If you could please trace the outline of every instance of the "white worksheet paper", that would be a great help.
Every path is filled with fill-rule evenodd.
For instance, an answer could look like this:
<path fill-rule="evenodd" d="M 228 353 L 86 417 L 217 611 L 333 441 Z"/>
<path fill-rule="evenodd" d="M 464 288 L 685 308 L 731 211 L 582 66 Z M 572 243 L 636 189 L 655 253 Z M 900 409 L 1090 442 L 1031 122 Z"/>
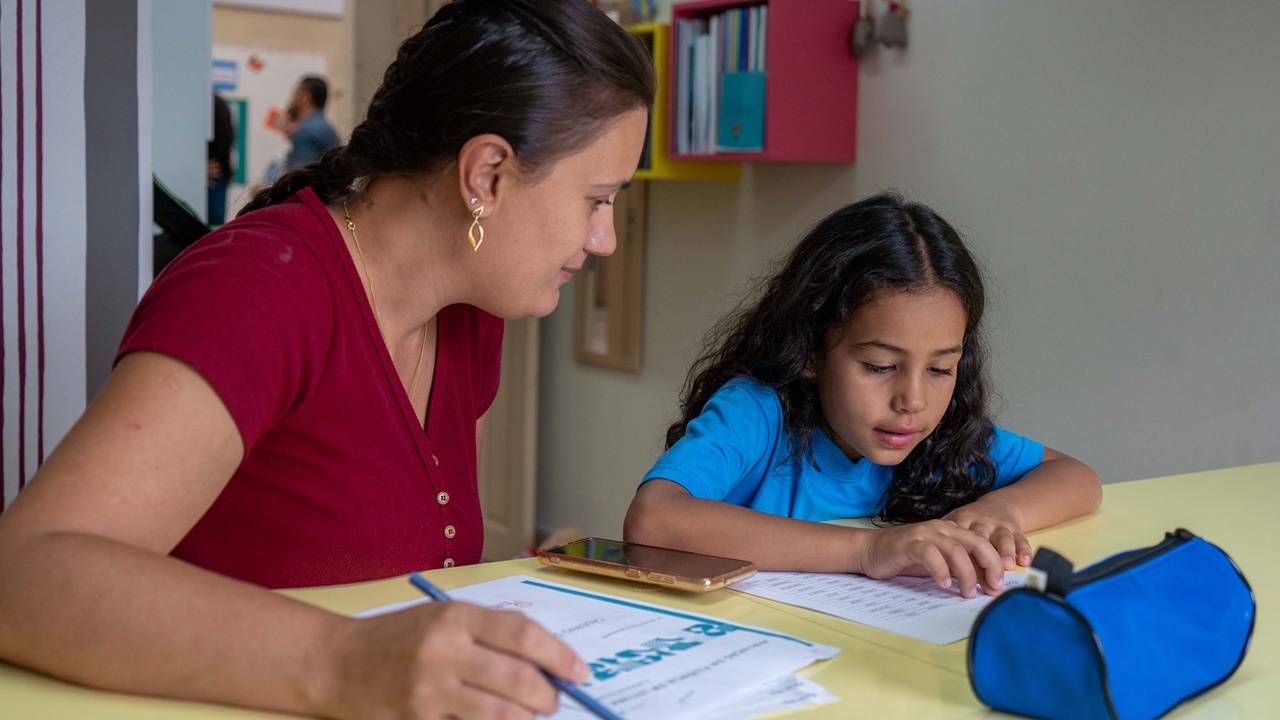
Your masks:
<path fill-rule="evenodd" d="M 755 718 L 779 712 L 793 710 L 837 701 L 838 698 L 813 681 L 793 675 L 771 685 L 765 686 L 736 698 L 728 705 L 717 706 L 709 711 L 703 716 L 704 720 L 741 720 L 745 718 Z"/>
<path fill-rule="evenodd" d="M 743 717 L 829 701 L 833 697 L 809 681 L 787 684 L 798 670 L 818 660 L 834 657 L 840 650 L 768 630 L 584 590 L 526 576 L 513 576 L 448 591 L 452 599 L 494 608 L 521 611 L 567 643 L 590 667 L 593 677 L 579 687 L 624 718 L 662 718 L 666 720 L 730 716 Z M 564 695 L 561 709 L 553 718 L 580 718 L 587 715 Z M 359 618 L 395 611 L 423 601 L 410 601 L 359 613 Z"/>
<path fill-rule="evenodd" d="M 783 572 L 761 572 L 730 586 L 734 590 L 814 610 L 902 635 L 939 644 L 947 644 L 967 637 L 978 614 L 993 598 L 982 594 L 966 600 L 954 586 L 946 590 L 938 589 L 931 578 L 900 577 L 887 580 L 875 580 L 861 575 Z M 1025 575 L 1005 572 L 1004 586 L 1006 590 L 1025 585 Z"/>
<path fill-rule="evenodd" d="M 698 712 L 696 716 L 698 720 L 745 720 L 837 701 L 838 698 L 816 683 L 795 674 L 734 696 L 725 702 Z M 561 696 L 562 710 L 555 716 L 557 720 L 564 720 L 584 718 L 596 718 L 593 714 L 579 706 L 566 696 Z"/>

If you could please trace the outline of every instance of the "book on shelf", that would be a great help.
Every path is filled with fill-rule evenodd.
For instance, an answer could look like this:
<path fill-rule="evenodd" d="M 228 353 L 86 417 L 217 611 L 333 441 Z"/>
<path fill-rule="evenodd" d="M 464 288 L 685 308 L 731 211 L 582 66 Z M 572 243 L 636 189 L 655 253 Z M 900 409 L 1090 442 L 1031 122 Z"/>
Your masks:
<path fill-rule="evenodd" d="M 757 71 L 729 72 L 723 76 L 721 98 L 722 107 L 720 111 L 716 137 L 716 150 L 722 152 L 763 152 L 764 139 L 765 73 Z"/>
<path fill-rule="evenodd" d="M 679 154 L 710 154 L 718 152 L 763 152 L 764 146 L 766 67 L 767 6 L 762 4 L 731 8 L 700 18 L 678 20 L 676 24 L 676 94 L 675 151 Z"/>

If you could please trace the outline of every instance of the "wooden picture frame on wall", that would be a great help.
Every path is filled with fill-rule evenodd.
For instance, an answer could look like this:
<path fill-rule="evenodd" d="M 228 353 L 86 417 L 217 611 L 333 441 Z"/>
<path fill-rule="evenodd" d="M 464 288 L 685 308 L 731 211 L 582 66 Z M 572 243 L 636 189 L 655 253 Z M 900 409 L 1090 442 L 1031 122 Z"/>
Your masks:
<path fill-rule="evenodd" d="M 617 249 L 610 257 L 591 257 L 575 279 L 574 345 L 578 363 L 634 373 L 640 372 L 642 356 L 644 252 L 647 228 L 647 181 L 637 180 L 616 195 L 614 206 Z"/>

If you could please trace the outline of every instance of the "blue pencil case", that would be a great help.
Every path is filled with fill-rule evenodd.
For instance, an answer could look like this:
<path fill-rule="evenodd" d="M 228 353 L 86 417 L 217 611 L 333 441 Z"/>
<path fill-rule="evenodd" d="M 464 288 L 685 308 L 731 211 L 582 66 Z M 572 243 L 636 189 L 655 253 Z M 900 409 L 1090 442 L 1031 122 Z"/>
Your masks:
<path fill-rule="evenodd" d="M 1225 551 L 1184 529 L 1177 529 L 1156 545 L 1120 553 L 1075 573 L 1071 562 L 1049 549 L 1039 549 L 1029 571 L 1028 587 L 1008 591 L 989 604 L 975 621 L 968 649 L 968 672 L 974 692 L 981 701 L 995 710 L 1040 718 L 1131 720 L 1160 717 L 1181 703 L 1225 682 L 1243 662 L 1255 624 L 1256 603 L 1248 582 Z"/>

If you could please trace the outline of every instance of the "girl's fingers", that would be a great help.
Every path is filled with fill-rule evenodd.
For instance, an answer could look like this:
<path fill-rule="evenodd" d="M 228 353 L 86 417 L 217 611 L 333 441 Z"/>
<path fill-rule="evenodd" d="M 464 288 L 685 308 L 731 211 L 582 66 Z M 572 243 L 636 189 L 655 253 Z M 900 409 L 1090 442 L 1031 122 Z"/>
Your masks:
<path fill-rule="evenodd" d="M 998 528 L 991 534 L 991 542 L 1001 557 L 1004 570 L 1011 570 L 1014 568 L 1017 555 L 1017 549 L 1014 534 L 1009 530 L 1005 528 Z"/>
<path fill-rule="evenodd" d="M 1024 566 L 1030 566 L 1032 559 L 1032 550 L 1031 545 L 1023 533 L 1015 533 L 1014 537 L 1017 555 L 1018 564 Z"/>
<path fill-rule="evenodd" d="M 972 597 L 976 594 L 975 590 L 978 580 L 973 558 L 962 543 L 948 539 L 940 539 L 937 546 L 947 561 L 952 575 L 956 578 L 960 593 L 965 597 Z"/>
<path fill-rule="evenodd" d="M 988 539 L 966 530 L 951 534 L 951 539 L 962 544 L 973 558 L 973 565 L 983 569 L 987 579 L 982 583 L 990 587 L 998 589 L 1005 579 L 1005 565 L 995 547 Z"/>
<path fill-rule="evenodd" d="M 922 542 L 918 544 L 918 552 L 912 553 L 913 557 L 933 579 L 936 585 L 943 590 L 951 587 L 951 574 L 948 564 L 941 551 L 933 544 Z"/>
<path fill-rule="evenodd" d="M 962 544 L 972 558 L 971 567 L 980 567 L 984 578 L 982 582 L 985 590 L 993 595 L 1002 589 L 1004 568 L 1002 559 L 990 540 L 967 531 L 961 531 L 951 535 L 952 539 Z"/>
<path fill-rule="evenodd" d="M 918 563 L 909 566 L 899 571 L 898 575 L 912 577 L 931 577 L 931 572 L 923 565 Z"/>

